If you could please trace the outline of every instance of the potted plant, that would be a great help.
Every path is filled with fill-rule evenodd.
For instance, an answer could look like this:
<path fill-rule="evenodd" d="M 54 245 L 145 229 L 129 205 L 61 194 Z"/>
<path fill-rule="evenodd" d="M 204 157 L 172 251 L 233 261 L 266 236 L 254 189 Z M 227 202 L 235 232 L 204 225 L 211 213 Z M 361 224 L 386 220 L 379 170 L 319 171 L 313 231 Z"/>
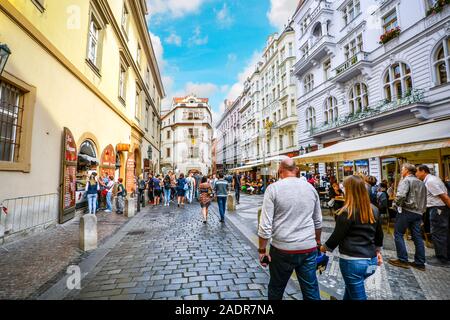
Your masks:
<path fill-rule="evenodd" d="M 395 38 L 399 36 L 401 32 L 401 28 L 400 27 L 396 27 L 396 28 L 387 31 L 382 35 L 380 37 L 380 41 L 379 43 L 384 45 L 385 44 Z"/>
<path fill-rule="evenodd" d="M 427 12 L 427 16 L 431 15 L 436 14 L 442 11 L 446 5 L 450 4 L 450 0 L 438 0 L 434 6 L 430 8 Z"/>

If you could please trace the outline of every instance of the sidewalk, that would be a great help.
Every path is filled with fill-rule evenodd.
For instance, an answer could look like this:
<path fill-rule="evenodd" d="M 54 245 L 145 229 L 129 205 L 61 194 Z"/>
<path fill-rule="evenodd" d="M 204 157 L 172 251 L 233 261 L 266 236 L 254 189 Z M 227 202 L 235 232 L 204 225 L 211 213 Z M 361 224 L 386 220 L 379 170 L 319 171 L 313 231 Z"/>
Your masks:
<path fill-rule="evenodd" d="M 76 264 L 90 255 L 79 249 L 79 215 L 76 218 L 63 225 L 56 225 L 43 232 L 15 242 L 6 244 L 0 247 L 0 299 L 34 299 L 42 292 L 46 290 L 60 278 L 66 271 L 67 265 Z M 97 216 L 98 220 L 98 240 L 99 246 L 129 220 L 121 215 L 99 212 Z"/>
<path fill-rule="evenodd" d="M 384 263 L 371 278 L 366 281 L 366 289 L 369 299 L 376 300 L 450 300 L 450 268 L 427 266 L 427 270 L 423 272 L 412 268 L 408 270 L 394 267 L 388 264 L 387 259 L 396 258 L 396 251 L 393 236 L 389 234 L 385 234 L 383 253 Z M 241 203 L 237 207 L 237 211 L 227 213 L 231 222 L 244 233 L 246 237 L 256 245 L 258 240 L 257 233 L 257 209 L 262 206 L 263 196 L 255 196 L 241 195 Z M 339 270 L 339 253 L 336 249 L 330 256 L 330 262 L 326 272 L 319 277 L 323 298 L 332 296 L 342 299 L 344 292 L 344 283 Z M 334 230 L 335 223 L 333 218 L 326 215 L 328 211 L 324 210 L 324 218 L 322 234 L 322 242 L 326 241 Z M 414 244 L 410 241 L 406 241 L 410 261 L 414 255 Z M 434 250 L 426 247 L 426 257 L 434 256 Z"/>

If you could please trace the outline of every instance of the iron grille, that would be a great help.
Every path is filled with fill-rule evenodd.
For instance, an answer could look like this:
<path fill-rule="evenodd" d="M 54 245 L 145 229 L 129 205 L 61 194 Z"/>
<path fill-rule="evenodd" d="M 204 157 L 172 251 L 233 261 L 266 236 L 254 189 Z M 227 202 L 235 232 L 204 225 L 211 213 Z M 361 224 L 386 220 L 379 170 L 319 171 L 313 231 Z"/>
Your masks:
<path fill-rule="evenodd" d="M 7 83 L 0 81 L 0 161 L 14 162 L 18 162 L 21 138 L 23 114 L 24 109 L 23 102 L 23 93 L 17 88 Z"/>

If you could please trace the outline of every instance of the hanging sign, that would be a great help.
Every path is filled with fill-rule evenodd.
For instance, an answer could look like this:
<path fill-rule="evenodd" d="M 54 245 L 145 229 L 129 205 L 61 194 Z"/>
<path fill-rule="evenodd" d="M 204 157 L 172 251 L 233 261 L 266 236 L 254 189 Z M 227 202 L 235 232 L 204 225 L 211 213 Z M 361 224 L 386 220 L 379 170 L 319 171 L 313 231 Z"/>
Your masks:
<path fill-rule="evenodd" d="M 64 128 L 62 150 L 61 171 L 60 206 L 59 223 L 61 224 L 73 218 L 75 214 L 76 206 L 76 183 L 77 163 L 78 157 L 76 144 L 73 136 L 71 132 L 68 128 Z"/>

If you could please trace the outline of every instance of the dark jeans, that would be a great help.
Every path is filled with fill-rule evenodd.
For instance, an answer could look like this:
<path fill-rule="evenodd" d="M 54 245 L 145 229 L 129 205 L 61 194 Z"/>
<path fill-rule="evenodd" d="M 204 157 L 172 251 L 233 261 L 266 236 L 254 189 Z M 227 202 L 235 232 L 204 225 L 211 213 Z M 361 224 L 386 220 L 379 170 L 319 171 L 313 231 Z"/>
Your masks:
<path fill-rule="evenodd" d="M 415 213 L 413 213 L 403 209 L 403 213 L 397 213 L 396 220 L 394 236 L 398 259 L 404 262 L 408 262 L 408 255 L 406 247 L 404 240 L 404 236 L 408 227 L 411 231 L 411 235 L 415 245 L 415 253 L 414 262 L 418 265 L 425 265 L 425 249 L 424 244 L 421 233 L 422 215 Z"/>
<path fill-rule="evenodd" d="M 221 220 L 224 220 L 225 218 L 225 213 L 226 207 L 227 197 L 217 197 L 217 199 Z"/>
<path fill-rule="evenodd" d="M 340 259 L 339 262 L 340 270 L 344 280 L 345 284 L 345 289 L 344 300 L 367 300 L 367 294 L 366 296 L 364 281 L 375 273 L 377 265 L 377 257 L 372 258 L 374 259 L 368 260 L 369 259 L 354 260 Z"/>
<path fill-rule="evenodd" d="M 241 192 L 240 186 L 237 186 L 235 189 L 235 197 L 238 204 L 240 201 L 240 190 Z"/>
<path fill-rule="evenodd" d="M 271 245 L 270 254 L 272 260 L 269 265 L 270 275 L 270 280 L 268 288 L 268 300 L 282 300 L 285 289 L 290 278 L 295 269 L 304 300 L 320 300 L 320 294 L 316 271 L 316 265 L 317 251 L 307 254 L 287 254 L 282 252 Z"/>
<path fill-rule="evenodd" d="M 435 250 L 436 257 L 443 260 L 448 260 L 450 257 L 448 256 L 449 218 L 449 212 L 450 210 L 446 207 L 433 207 L 428 209 L 430 217 L 430 229 L 433 243 Z M 440 210 L 441 214 L 438 214 Z"/>

